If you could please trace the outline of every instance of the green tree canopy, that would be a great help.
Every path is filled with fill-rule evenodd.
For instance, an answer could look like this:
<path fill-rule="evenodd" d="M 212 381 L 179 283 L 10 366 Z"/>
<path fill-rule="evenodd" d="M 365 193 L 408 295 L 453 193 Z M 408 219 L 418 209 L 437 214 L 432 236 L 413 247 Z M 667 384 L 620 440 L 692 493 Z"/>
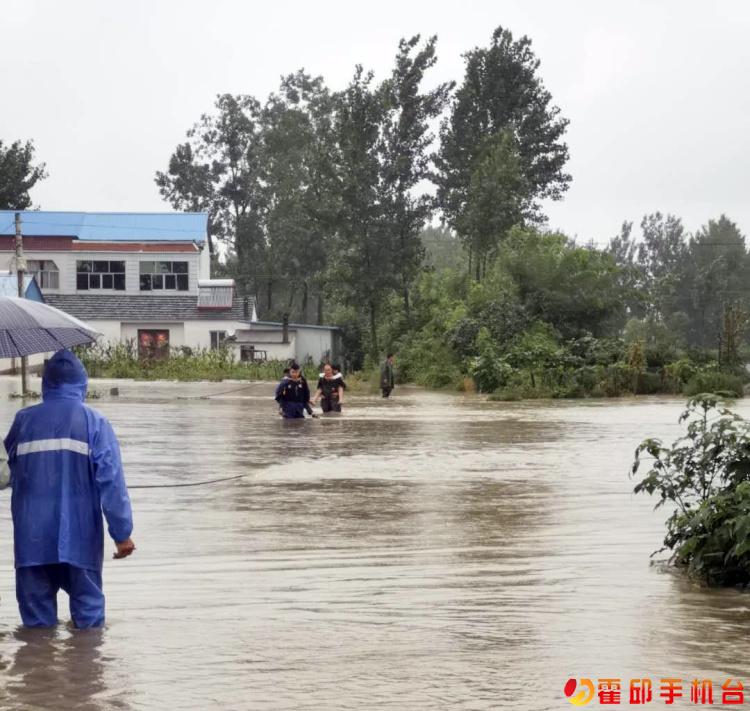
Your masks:
<path fill-rule="evenodd" d="M 529 216 L 538 215 L 540 198 L 560 199 L 572 180 L 564 170 L 569 151 L 563 139 L 568 122 L 551 102 L 552 98 L 538 75 L 539 61 L 531 48 L 531 40 L 525 36 L 516 41 L 509 30 L 499 27 L 494 31 L 489 48 L 474 48 L 464 55 L 466 66 L 464 80 L 455 95 L 449 117 L 442 123 L 440 148 L 436 160 L 439 203 L 450 225 L 461 233 L 465 216 L 469 208 L 472 177 L 486 154 L 488 139 L 507 130 L 516 142 L 520 172 L 523 179 L 521 196 L 525 213 Z"/>
<path fill-rule="evenodd" d="M 35 149 L 32 141 L 22 142 L 18 140 L 6 146 L 0 139 L 0 209 L 13 210 L 24 210 L 31 207 L 32 201 L 29 192 L 39 181 L 47 177 L 44 163 L 33 165 Z"/>

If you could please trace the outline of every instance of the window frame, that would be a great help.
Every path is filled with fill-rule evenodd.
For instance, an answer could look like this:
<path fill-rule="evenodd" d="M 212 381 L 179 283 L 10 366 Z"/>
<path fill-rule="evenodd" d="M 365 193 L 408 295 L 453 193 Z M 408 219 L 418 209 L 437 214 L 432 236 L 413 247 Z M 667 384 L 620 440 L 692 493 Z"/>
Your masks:
<path fill-rule="evenodd" d="M 126 260 L 76 259 L 76 291 L 86 292 L 90 291 L 125 292 L 127 287 L 126 268 Z M 112 264 L 122 265 L 122 268 L 113 269 Z M 102 286 L 108 281 L 112 286 Z M 102 265 L 106 265 L 106 271 L 102 271 Z M 116 286 L 119 281 L 123 285 L 120 287 Z M 81 285 L 85 279 L 86 287 Z M 87 264 L 89 268 L 82 268 Z"/>
<path fill-rule="evenodd" d="M 185 260 L 140 260 L 139 265 L 139 292 L 190 292 L 189 261 Z M 175 269 L 175 265 L 179 265 L 179 269 Z M 147 269 L 150 264 L 150 270 Z"/>
<path fill-rule="evenodd" d="M 210 350 L 218 350 L 222 348 L 226 341 L 228 334 L 227 330 L 209 330 L 210 342 Z"/>
<path fill-rule="evenodd" d="M 48 259 L 32 259 L 27 261 L 27 273 L 35 277 L 41 290 L 59 290 L 59 268 L 54 260 Z M 51 286 L 52 277 L 54 277 L 55 284 Z M 32 265 L 40 265 L 35 269 L 30 267 Z M 48 268 L 50 264 L 54 268 Z"/>

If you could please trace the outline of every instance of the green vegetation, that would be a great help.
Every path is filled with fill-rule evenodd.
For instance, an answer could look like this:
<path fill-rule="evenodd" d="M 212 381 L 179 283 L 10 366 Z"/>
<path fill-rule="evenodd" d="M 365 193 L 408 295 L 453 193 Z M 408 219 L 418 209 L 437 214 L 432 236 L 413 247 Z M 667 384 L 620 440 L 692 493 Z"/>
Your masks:
<path fill-rule="evenodd" d="M 137 345 L 133 342 L 122 344 L 98 344 L 76 348 L 76 352 L 85 366 L 90 377 L 99 378 L 126 378 L 140 380 L 220 381 L 225 379 L 248 380 L 280 380 L 285 365 L 279 361 L 259 362 L 238 362 L 233 360 L 230 352 L 226 349 L 212 350 L 205 349 L 193 350 L 182 348 L 173 348 L 168 357 L 162 359 L 144 360 L 138 358 Z"/>
<path fill-rule="evenodd" d="M 691 347 L 686 333 L 667 327 L 652 307 L 642 318 L 628 313 L 627 304 L 634 296 L 612 254 L 577 245 L 562 235 L 517 227 L 509 232 L 480 283 L 459 267 L 425 271 L 416 284 L 410 329 L 400 321 L 398 301 L 391 301 L 388 325 L 382 328 L 383 339 L 396 344 L 400 379 L 428 386 L 465 389 L 467 377 L 479 392 L 489 393 L 491 399 L 609 397 L 627 394 L 682 393 L 691 395 L 707 391 L 727 391 L 741 397 L 746 376 L 739 351 L 733 360 L 708 350 Z M 442 260 L 445 254 L 444 244 L 440 244 Z"/>
<path fill-rule="evenodd" d="M 691 577 L 712 585 L 746 585 L 750 583 L 750 423 L 721 405 L 718 395 L 703 394 L 691 400 L 679 421 L 687 423 L 687 433 L 667 448 L 658 439 L 647 439 L 638 447 L 632 473 L 636 474 L 643 463 L 651 468 L 636 486 L 634 492 L 659 496 L 657 508 L 671 504 L 676 508 L 667 521 L 667 532 L 662 550 L 672 550 L 671 563 L 687 571 Z"/>
<path fill-rule="evenodd" d="M 0 209 L 7 210 L 24 210 L 33 207 L 29 192 L 37 182 L 47 177 L 44 163 L 33 165 L 35 148 L 32 140 L 22 143 L 19 139 L 6 146 L 0 139 Z"/>
<path fill-rule="evenodd" d="M 739 395 L 747 378 L 742 358 L 749 312 L 750 260 L 739 228 L 723 215 L 690 236 L 677 217 L 656 212 L 643 218 L 638 240 L 629 221 L 606 246 L 585 245 L 543 228 L 542 200 L 562 198 L 572 178 L 567 173 L 566 121 L 544 86 L 530 40 L 497 27 L 488 44 L 465 53 L 465 75 L 458 84 L 429 82 L 437 57 L 437 39 L 415 37 L 399 42 L 392 72 L 380 81 L 359 66 L 346 87 L 336 91 L 301 71 L 283 78 L 279 90 L 263 102 L 246 95 L 217 97 L 215 111 L 200 118 L 156 180 L 162 194 L 176 208 L 209 211 L 212 248 L 227 256 L 214 262 L 217 271 L 235 278 L 241 292 L 253 294 L 264 317 L 336 323 L 344 329 L 345 362 L 351 372 L 376 368 L 386 350 L 397 352 L 397 380 L 428 386 L 476 390 L 497 399 L 600 396 L 727 390 Z M 432 136 L 428 127 L 441 117 L 439 136 Z M 436 213 L 443 220 L 440 227 L 428 224 Z"/>

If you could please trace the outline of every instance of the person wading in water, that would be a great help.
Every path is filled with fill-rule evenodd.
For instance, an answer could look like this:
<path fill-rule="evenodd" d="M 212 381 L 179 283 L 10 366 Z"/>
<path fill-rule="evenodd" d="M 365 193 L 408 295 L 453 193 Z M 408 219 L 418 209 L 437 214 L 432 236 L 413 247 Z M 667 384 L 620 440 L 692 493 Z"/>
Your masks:
<path fill-rule="evenodd" d="M 314 405 L 319 398 L 321 402 L 321 407 L 324 413 L 335 412 L 341 412 L 341 406 L 343 403 L 343 379 L 340 375 L 336 377 L 330 364 L 325 364 L 322 375 L 319 379 L 315 396 L 313 400 Z"/>
<path fill-rule="evenodd" d="M 305 417 L 305 411 L 312 414 L 309 386 L 301 374 L 300 366 L 296 363 L 291 363 L 289 370 L 289 376 L 282 379 L 276 389 L 275 398 L 282 411 L 282 416 L 286 419 L 297 419 Z"/>
<path fill-rule="evenodd" d="M 72 620 L 76 628 L 102 627 L 105 620 L 105 603 L 102 581 L 105 518 L 108 531 L 116 546 L 115 559 L 130 556 L 136 548 L 130 537 L 133 527 L 131 506 L 122 466 L 118 441 L 108 420 L 101 414 L 85 405 L 88 378 L 84 366 L 72 352 L 63 350 L 54 355 L 46 365 L 42 381 L 43 402 L 19 411 L 4 442 L 8 455 L 12 493 L 11 507 L 14 531 L 17 600 L 23 624 L 28 627 L 51 627 L 57 624 L 57 593 L 60 588 L 69 594 Z"/>
<path fill-rule="evenodd" d="M 393 366 L 395 358 L 394 353 L 389 353 L 381 368 L 381 372 L 380 385 L 383 398 L 388 398 L 390 395 L 394 387 L 394 373 Z"/>

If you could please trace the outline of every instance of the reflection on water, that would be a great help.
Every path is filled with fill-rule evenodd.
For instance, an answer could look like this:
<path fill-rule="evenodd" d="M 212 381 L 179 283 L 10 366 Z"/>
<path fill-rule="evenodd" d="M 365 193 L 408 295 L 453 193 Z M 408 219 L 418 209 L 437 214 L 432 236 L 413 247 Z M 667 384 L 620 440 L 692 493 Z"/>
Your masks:
<path fill-rule="evenodd" d="M 2 642 L 4 647 L 15 647 L 3 671 L 5 679 L 0 695 L 4 708 L 33 709 L 74 709 L 85 711 L 102 708 L 105 697 L 108 708 L 124 708 L 116 697 L 118 692 L 109 693 L 103 677 L 104 667 L 100 651 L 103 635 L 103 630 L 96 630 L 77 632 L 63 626 L 53 630 L 26 629 L 21 627 L 6 635 Z"/>
<path fill-rule="evenodd" d="M 16 629 L 8 504 L 0 498 L 0 694 L 1 708 L 150 709 L 370 709 L 557 709 L 566 707 L 561 688 L 568 677 L 711 677 L 748 676 L 750 598 L 734 591 L 707 591 L 649 564 L 649 555 L 662 541 L 664 512 L 653 512 L 649 499 L 632 497 L 627 473 L 635 445 L 646 435 L 676 436 L 681 401 L 658 399 L 612 401 L 492 404 L 465 397 L 400 389 L 392 400 L 350 396 L 344 417 L 290 423 L 278 419 L 267 384 L 204 401 L 197 396 L 227 391 L 227 383 L 183 385 L 123 383 L 120 398 L 98 401 L 120 435 L 130 485 L 169 484 L 244 474 L 244 479 L 195 488 L 133 489 L 138 551 L 132 559 L 104 564 L 109 626 L 97 636 L 61 627 L 50 634 Z M 3 399 L 0 426 L 8 426 L 15 405 Z"/>

